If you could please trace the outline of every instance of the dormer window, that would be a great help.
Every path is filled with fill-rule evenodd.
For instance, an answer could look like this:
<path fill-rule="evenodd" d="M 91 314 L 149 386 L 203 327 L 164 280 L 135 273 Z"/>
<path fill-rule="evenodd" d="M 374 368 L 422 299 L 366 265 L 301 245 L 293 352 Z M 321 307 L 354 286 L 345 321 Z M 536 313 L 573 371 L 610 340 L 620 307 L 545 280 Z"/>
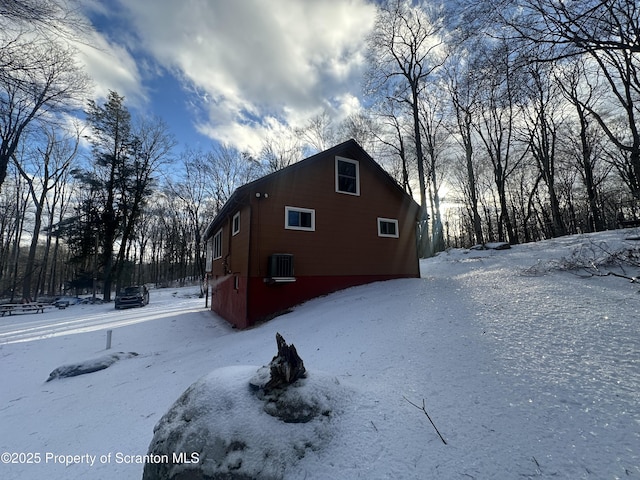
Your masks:
<path fill-rule="evenodd" d="M 336 164 L 335 168 L 336 176 L 336 192 L 353 195 L 360 195 L 359 174 L 359 163 L 358 161 L 336 156 Z"/>

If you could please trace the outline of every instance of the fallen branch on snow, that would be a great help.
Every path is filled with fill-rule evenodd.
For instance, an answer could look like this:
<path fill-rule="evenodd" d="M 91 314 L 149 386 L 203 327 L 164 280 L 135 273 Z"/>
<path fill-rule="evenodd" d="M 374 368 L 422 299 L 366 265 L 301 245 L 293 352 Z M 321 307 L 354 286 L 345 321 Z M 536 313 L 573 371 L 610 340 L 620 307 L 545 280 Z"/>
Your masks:
<path fill-rule="evenodd" d="M 403 397 L 408 403 L 422 411 L 426 416 L 430 422 L 443 443 L 443 444 L 447 445 L 447 443 L 435 425 L 433 421 L 430 416 L 426 410 L 425 399 L 423 399 L 422 403 L 422 407 L 412 402 L 405 397 L 403 395 Z"/>
<path fill-rule="evenodd" d="M 542 263 L 540 261 L 535 265 L 524 270 L 523 275 L 539 276 L 555 270 L 569 272 L 581 278 L 600 277 L 612 276 L 625 279 L 632 283 L 640 283 L 640 277 L 627 272 L 631 269 L 637 271 L 640 266 L 640 248 L 636 245 L 617 250 L 610 248 L 605 241 L 597 243 L 592 240 L 590 242 L 581 245 L 568 256 Z M 620 273 L 612 270 L 619 269 Z"/>

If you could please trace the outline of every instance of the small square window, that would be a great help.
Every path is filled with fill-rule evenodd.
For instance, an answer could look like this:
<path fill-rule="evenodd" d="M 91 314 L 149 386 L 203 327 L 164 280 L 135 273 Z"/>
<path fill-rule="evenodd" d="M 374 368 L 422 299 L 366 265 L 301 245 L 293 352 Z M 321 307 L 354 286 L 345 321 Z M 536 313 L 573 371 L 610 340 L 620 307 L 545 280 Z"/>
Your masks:
<path fill-rule="evenodd" d="M 398 229 L 398 221 L 395 219 L 382 218 L 378 218 L 378 236 L 382 237 L 399 238 Z"/>
<path fill-rule="evenodd" d="M 315 231 L 315 210 L 295 207 L 286 206 L 285 209 L 285 229 Z"/>
<path fill-rule="evenodd" d="M 336 164 L 335 168 L 336 172 L 336 192 L 354 195 L 360 195 L 359 182 L 359 162 L 353 160 L 340 157 L 336 157 Z"/>
<path fill-rule="evenodd" d="M 232 235 L 237 235 L 240 231 L 240 212 L 238 212 L 233 216 L 232 221 Z"/>

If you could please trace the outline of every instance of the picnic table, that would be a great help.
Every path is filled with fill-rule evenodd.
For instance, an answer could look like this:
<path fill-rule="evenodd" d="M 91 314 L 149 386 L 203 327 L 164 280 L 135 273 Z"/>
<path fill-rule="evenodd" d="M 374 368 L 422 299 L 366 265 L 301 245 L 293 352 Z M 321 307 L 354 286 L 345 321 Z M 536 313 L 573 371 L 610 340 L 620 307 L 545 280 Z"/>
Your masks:
<path fill-rule="evenodd" d="M 22 313 L 33 312 L 38 313 L 43 313 L 45 308 L 48 304 L 40 302 L 28 302 L 26 303 L 14 303 L 0 304 L 0 315 L 3 316 L 6 314 L 10 315 L 17 312 Z"/>

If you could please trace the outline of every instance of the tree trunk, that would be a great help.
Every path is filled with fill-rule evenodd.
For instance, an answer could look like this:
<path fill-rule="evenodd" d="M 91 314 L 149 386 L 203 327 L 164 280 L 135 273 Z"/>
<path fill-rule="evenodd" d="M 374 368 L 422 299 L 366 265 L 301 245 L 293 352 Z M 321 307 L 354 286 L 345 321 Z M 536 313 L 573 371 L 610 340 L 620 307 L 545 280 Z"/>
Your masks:
<path fill-rule="evenodd" d="M 288 345 L 281 335 L 277 332 L 276 337 L 278 353 L 272 360 L 269 365 L 270 371 L 270 379 L 263 388 L 266 393 L 276 389 L 285 387 L 306 376 L 306 371 L 303 360 L 299 356 L 294 345 Z"/>

